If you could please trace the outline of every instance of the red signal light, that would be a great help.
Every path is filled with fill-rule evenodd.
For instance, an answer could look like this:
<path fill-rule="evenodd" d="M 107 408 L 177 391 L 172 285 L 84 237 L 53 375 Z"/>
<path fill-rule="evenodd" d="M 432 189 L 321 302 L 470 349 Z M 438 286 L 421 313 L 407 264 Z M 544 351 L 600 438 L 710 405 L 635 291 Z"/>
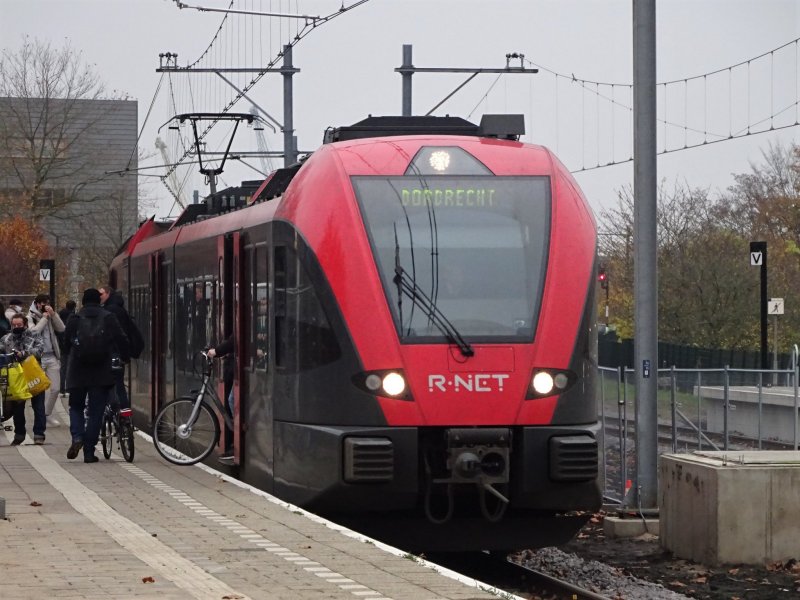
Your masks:
<path fill-rule="evenodd" d="M 605 267 L 600 267 L 598 273 L 598 280 L 600 284 L 602 289 L 608 289 L 608 279 Z"/>

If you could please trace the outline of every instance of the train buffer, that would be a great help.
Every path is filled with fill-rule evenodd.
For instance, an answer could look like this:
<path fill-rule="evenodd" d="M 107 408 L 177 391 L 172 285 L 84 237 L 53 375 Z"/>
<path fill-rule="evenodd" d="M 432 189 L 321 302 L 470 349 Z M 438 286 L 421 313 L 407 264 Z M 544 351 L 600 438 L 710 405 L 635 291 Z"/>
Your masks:
<path fill-rule="evenodd" d="M 181 467 L 169 464 L 157 456 L 150 441 L 137 437 L 135 462 L 127 463 L 116 454 L 93 465 L 65 458 L 69 442 L 68 426 L 47 429 L 45 445 L 34 445 L 29 438 L 22 446 L 9 446 L 14 432 L 0 431 L 0 495 L 5 501 L 5 519 L 0 519 L 0 559 L 3 597 L 16 599 L 53 598 L 157 598 L 161 600 L 224 599 L 415 599 L 497 598 L 471 579 L 459 578 L 420 559 L 374 541 L 284 503 L 205 466 Z M 56 415 L 64 424 L 68 420 L 59 405 Z"/>

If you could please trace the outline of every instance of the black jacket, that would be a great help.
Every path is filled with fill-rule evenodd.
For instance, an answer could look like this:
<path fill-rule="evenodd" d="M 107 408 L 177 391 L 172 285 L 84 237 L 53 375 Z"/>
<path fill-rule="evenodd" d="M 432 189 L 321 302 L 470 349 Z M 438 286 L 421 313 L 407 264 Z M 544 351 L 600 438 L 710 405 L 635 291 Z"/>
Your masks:
<path fill-rule="evenodd" d="M 116 316 L 124 332 L 130 341 L 131 337 L 132 337 L 131 332 L 133 325 L 131 318 L 124 306 L 124 300 L 120 294 L 115 291 L 109 295 L 102 307 L 102 308 Z"/>
<path fill-rule="evenodd" d="M 129 357 L 129 341 L 116 316 L 105 310 L 98 304 L 86 304 L 76 315 L 72 315 L 67 322 L 64 334 L 65 340 L 65 349 L 68 359 L 66 382 L 66 389 L 112 386 L 115 382 L 115 376 L 111 366 L 112 357 L 117 353 L 123 361 L 127 361 Z M 78 362 L 70 352 L 77 334 L 78 326 L 81 316 L 94 317 L 99 315 L 104 319 L 104 329 L 108 333 L 107 346 L 107 355 L 103 363 L 99 365 L 85 365 Z"/>
<path fill-rule="evenodd" d="M 58 313 L 61 320 L 66 325 L 70 317 L 75 314 L 75 310 L 69 310 L 63 307 Z M 64 332 L 56 332 L 56 336 L 58 340 L 59 344 L 60 353 L 62 357 L 65 355 L 65 341 Z"/>

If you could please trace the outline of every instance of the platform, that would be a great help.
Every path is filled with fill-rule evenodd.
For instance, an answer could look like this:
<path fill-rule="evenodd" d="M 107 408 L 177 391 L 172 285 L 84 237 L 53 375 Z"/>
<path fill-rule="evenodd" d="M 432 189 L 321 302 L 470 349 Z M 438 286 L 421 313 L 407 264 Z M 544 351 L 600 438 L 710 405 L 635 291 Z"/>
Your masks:
<path fill-rule="evenodd" d="M 796 418 L 797 414 L 793 387 L 785 387 L 777 386 L 760 388 L 752 386 L 730 386 L 728 390 L 729 405 L 728 422 L 729 431 L 755 438 L 759 438 L 786 443 L 793 443 L 795 439 Z M 707 431 L 722 434 L 725 429 L 725 391 L 724 387 L 702 386 L 703 405 L 707 414 Z"/>
<path fill-rule="evenodd" d="M 3 598 L 25 599 L 156 598 L 160 600 L 211 599 L 218 600 L 277 599 L 463 600 L 495 598 L 502 593 L 322 519 L 204 466 L 182 467 L 172 465 L 159 458 L 148 439 L 137 437 L 135 463 L 125 463 L 117 452 L 107 461 L 98 445 L 99 463 L 85 464 L 81 458 L 66 460 L 69 434 L 62 406 L 58 406 L 56 415 L 63 425 L 48 429 L 46 445 L 34 446 L 30 437 L 20 446 L 9 446 L 13 433 L 0 431 L 0 495 L 5 501 L 5 520 L 0 520 L 0 585 Z"/>

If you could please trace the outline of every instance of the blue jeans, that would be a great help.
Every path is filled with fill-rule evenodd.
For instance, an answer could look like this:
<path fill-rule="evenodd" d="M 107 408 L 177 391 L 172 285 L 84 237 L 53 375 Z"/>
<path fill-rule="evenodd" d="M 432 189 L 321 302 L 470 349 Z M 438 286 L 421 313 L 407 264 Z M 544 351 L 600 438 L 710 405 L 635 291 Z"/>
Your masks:
<path fill-rule="evenodd" d="M 34 415 L 33 432 L 34 438 L 44 438 L 46 426 L 45 403 L 45 392 L 36 395 L 31 399 L 31 403 Z M 15 438 L 23 441 L 26 436 L 26 423 L 25 408 L 26 402 L 18 401 L 14 401 L 14 407 L 13 418 Z"/>
<path fill-rule="evenodd" d="M 73 443 L 82 441 L 84 457 L 93 456 L 95 451 L 95 447 L 98 441 L 103 413 L 108 402 L 112 386 L 104 387 L 76 388 L 70 388 L 69 406 L 70 422 L 70 431 Z M 86 408 L 86 415 L 83 414 Z"/>

